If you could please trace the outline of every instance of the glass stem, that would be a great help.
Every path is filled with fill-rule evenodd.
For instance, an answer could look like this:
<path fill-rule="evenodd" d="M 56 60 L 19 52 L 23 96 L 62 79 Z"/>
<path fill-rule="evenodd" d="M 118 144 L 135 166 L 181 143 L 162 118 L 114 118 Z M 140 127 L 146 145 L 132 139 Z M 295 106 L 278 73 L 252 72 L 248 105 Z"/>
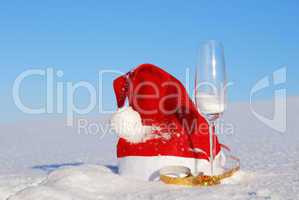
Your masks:
<path fill-rule="evenodd" d="M 212 176 L 214 172 L 213 173 L 213 169 L 214 153 L 214 143 L 213 139 L 214 140 L 213 136 L 214 128 L 214 123 L 215 123 L 214 121 L 210 121 L 209 130 L 209 135 L 210 151 L 210 164 L 211 176 Z"/>

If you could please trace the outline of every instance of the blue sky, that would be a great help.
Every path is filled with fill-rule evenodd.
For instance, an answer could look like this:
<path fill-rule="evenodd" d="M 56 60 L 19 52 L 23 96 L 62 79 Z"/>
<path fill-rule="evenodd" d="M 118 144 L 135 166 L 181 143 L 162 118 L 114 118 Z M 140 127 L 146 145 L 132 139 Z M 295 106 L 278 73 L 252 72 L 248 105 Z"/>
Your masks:
<path fill-rule="evenodd" d="M 106 69 L 111 69 L 125 72 L 141 63 L 153 63 L 170 72 L 183 81 L 186 67 L 191 67 L 191 77 L 196 63 L 198 49 L 200 42 L 210 39 L 220 40 L 224 44 L 228 76 L 229 80 L 234 82 L 234 86 L 229 90 L 229 100 L 234 101 L 248 101 L 250 88 L 260 79 L 282 66 L 287 66 L 287 82 L 285 86 L 289 95 L 298 95 L 299 55 L 299 1 L 203 1 L 197 0 L 183 1 L 169 0 L 159 1 L 155 0 L 147 1 L 54 1 L 7 1 L 1 3 L 0 22 L 0 65 L 1 83 L 0 87 L 1 101 L 1 117 L 0 121 L 8 118 L 14 119 L 22 114 L 13 103 L 11 88 L 16 77 L 23 71 L 33 68 L 37 69 L 51 67 L 64 72 L 64 76 L 57 81 L 74 81 L 85 80 L 97 85 L 98 71 Z M 37 78 L 24 82 L 23 98 L 27 104 L 37 107 L 44 104 L 45 99 L 44 94 L 45 87 L 42 79 Z M 106 107 L 115 107 L 111 84 L 113 77 L 107 77 L 104 82 L 105 95 L 102 99 Z M 83 106 L 86 101 L 86 93 L 80 91 L 75 100 Z M 271 98 L 272 90 L 271 88 L 256 98 Z"/>

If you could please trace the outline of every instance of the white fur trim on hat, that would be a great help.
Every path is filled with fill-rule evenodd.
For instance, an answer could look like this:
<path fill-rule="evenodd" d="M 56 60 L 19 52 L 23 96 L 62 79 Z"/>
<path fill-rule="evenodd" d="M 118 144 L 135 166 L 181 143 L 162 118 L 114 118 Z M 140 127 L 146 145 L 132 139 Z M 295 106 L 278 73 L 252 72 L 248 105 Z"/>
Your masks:
<path fill-rule="evenodd" d="M 121 175 L 143 180 L 158 180 L 160 175 L 160 170 L 165 167 L 172 166 L 182 166 L 190 169 L 193 175 L 197 175 L 203 173 L 206 175 L 211 175 L 211 166 L 209 161 L 205 159 L 199 159 L 183 157 L 173 156 L 128 156 L 126 157 L 118 158 L 119 175 Z M 224 168 L 223 167 L 225 163 L 225 155 L 221 151 L 216 155 L 214 159 L 213 164 L 214 175 L 218 175 L 224 172 Z"/>

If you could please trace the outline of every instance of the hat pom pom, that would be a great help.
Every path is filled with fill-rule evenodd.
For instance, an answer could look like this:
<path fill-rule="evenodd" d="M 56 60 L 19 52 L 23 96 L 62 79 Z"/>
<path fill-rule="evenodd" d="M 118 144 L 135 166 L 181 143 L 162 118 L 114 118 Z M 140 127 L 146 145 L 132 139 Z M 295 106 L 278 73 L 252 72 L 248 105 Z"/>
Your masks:
<path fill-rule="evenodd" d="M 111 127 L 118 135 L 120 137 L 127 140 L 129 142 L 134 143 L 138 143 L 142 142 L 146 135 L 146 132 L 142 123 L 141 117 L 139 113 L 135 111 L 132 107 L 124 107 L 119 109 L 112 115 L 111 120 Z"/>

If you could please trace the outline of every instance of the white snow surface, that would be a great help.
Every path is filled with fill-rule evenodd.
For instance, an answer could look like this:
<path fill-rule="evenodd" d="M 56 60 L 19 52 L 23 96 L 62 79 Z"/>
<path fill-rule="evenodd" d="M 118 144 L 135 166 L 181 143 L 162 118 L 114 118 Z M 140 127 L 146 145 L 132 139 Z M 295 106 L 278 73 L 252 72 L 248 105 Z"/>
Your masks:
<path fill-rule="evenodd" d="M 299 200 L 299 135 L 298 131 L 299 125 L 299 97 L 289 97 L 287 102 L 287 129 L 285 133 L 280 133 L 265 125 L 253 116 L 247 103 L 232 103 L 224 117 L 224 126 L 233 125 L 233 134 L 219 134 L 221 142 L 230 146 L 234 154 L 241 158 L 241 170 L 232 177 L 223 181 L 221 185 L 209 187 L 199 187 L 195 188 L 166 185 L 160 182 L 149 182 L 136 180 L 126 177 L 122 177 L 117 174 L 117 164 L 115 148 L 117 140 L 116 136 L 112 134 L 92 134 L 78 133 L 77 127 L 71 128 L 66 127 L 65 119 L 47 119 L 31 120 L 0 124 L 0 200 L 85 200 L 136 199 L 169 200 L 197 199 L 206 200 L 232 199 Z M 268 117 L 273 114 L 273 103 L 265 101 L 253 105 L 255 110 Z M 94 120 L 105 124 L 108 120 L 102 119 Z"/>

